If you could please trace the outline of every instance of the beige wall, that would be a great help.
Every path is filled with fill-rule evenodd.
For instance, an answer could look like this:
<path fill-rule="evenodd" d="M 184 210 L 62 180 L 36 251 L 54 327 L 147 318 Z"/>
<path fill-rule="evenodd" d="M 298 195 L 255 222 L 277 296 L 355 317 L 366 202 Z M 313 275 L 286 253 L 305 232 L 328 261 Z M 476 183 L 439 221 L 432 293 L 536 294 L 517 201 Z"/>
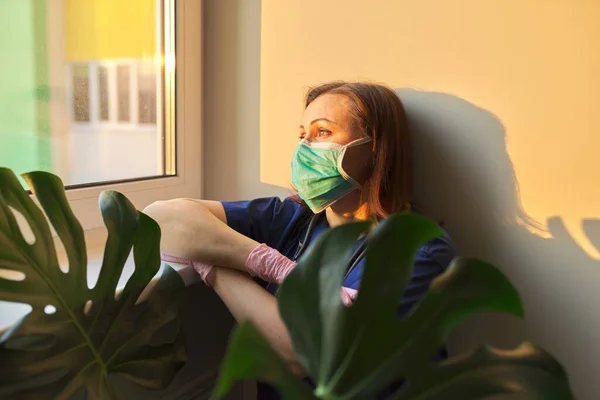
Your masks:
<path fill-rule="evenodd" d="M 303 92 L 307 86 L 333 79 L 366 79 L 385 82 L 397 89 L 405 102 L 416 142 L 417 196 L 436 216 L 442 217 L 464 255 L 479 256 L 500 265 L 522 293 L 528 315 L 524 322 L 498 317 L 476 318 L 464 326 L 452 340 L 453 349 L 465 349 L 482 340 L 507 346 L 529 338 L 545 346 L 566 365 L 579 399 L 595 399 L 600 391 L 600 357 L 599 264 L 600 230 L 600 186 L 594 178 L 599 169 L 600 120 L 595 109 L 600 102 L 600 24 L 600 2 L 579 0 L 438 1 L 378 0 L 264 0 L 261 7 L 259 0 L 206 0 L 205 5 L 205 197 L 216 199 L 251 198 L 269 194 L 285 195 L 287 191 L 272 185 L 289 185 L 289 159 L 295 145 Z"/>

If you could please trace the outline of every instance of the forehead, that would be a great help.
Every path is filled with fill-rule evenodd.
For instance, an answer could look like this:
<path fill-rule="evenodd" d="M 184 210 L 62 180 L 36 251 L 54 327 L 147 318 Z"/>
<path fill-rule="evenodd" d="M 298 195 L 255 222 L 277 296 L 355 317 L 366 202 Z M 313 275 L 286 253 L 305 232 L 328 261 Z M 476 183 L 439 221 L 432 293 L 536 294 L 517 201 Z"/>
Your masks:
<path fill-rule="evenodd" d="M 316 119 L 325 118 L 330 120 L 343 127 L 346 127 L 350 126 L 350 115 L 348 111 L 350 106 L 350 101 L 347 96 L 339 94 L 325 94 L 320 96 L 316 99 L 305 109 L 302 122 L 306 126 Z"/>

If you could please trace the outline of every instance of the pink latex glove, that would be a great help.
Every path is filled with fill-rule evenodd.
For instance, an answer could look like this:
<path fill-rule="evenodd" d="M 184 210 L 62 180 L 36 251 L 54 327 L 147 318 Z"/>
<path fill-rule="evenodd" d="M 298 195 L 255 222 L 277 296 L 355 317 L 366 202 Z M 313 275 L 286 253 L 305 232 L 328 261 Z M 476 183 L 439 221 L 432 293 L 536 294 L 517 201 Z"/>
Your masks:
<path fill-rule="evenodd" d="M 358 294 L 358 292 L 356 289 L 344 287 L 342 285 L 341 290 L 341 296 L 343 304 L 347 306 L 352 305 L 353 301 L 354 301 Z"/>
<path fill-rule="evenodd" d="M 296 265 L 296 263 L 283 255 L 276 250 L 264 244 L 259 244 L 249 255 L 246 262 L 246 268 L 250 275 L 258 277 L 265 281 L 280 284 Z M 351 305 L 353 301 L 358 295 L 358 291 L 351 288 L 341 287 L 341 296 L 342 300 L 345 305 Z"/>
<path fill-rule="evenodd" d="M 168 262 L 174 262 L 190 266 L 198 273 L 205 284 L 209 287 L 213 287 L 214 277 L 214 272 L 212 266 L 198 261 L 193 261 L 186 259 L 165 254 L 161 254 L 161 260 Z"/>

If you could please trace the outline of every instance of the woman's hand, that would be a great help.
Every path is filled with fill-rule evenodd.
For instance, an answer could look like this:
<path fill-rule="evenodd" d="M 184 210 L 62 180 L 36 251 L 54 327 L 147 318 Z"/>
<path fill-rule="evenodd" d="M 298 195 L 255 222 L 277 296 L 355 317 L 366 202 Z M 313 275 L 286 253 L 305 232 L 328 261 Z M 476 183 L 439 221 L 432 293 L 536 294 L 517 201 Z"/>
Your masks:
<path fill-rule="evenodd" d="M 161 246 L 161 252 L 173 256 L 245 271 L 246 261 L 250 253 L 259 243 L 243 235 L 228 227 L 224 221 L 224 212 L 222 212 L 222 220 L 215 216 L 215 210 L 211 210 L 199 201 L 188 199 L 176 199 L 167 201 L 156 202 L 145 208 L 143 212 L 157 221 L 162 231 Z"/>

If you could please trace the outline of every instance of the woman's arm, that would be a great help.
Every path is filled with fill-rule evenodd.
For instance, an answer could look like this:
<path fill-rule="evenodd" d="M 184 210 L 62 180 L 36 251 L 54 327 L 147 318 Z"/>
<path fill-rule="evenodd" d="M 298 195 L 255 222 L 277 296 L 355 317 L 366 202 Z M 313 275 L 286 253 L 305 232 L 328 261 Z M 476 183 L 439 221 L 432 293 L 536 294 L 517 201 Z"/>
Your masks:
<path fill-rule="evenodd" d="M 244 271 L 247 258 L 250 253 L 259 243 L 237 232 L 226 225 L 226 216 L 222 205 L 217 202 L 189 199 L 178 199 L 153 203 L 144 209 L 144 213 L 156 220 L 162 230 L 161 245 L 161 252 L 170 255 L 187 259 L 200 261 L 214 265 L 220 265 Z"/>
<path fill-rule="evenodd" d="M 289 334 L 280 316 L 275 297 L 266 291 L 245 274 L 226 268 L 215 268 L 213 287 L 237 321 L 249 320 L 253 323 L 280 356 L 288 365 L 293 373 L 299 376 L 306 376 L 295 355 Z"/>

